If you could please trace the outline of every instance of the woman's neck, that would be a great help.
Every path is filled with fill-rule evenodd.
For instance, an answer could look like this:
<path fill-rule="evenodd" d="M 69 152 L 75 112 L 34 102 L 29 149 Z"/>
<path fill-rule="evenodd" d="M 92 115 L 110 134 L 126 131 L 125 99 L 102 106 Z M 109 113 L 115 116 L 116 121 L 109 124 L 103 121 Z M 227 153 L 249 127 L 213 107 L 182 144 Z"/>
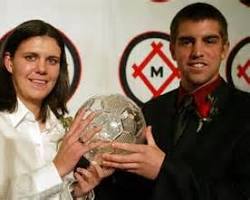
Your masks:
<path fill-rule="evenodd" d="M 27 101 L 20 97 L 18 97 L 22 102 L 28 109 L 29 110 L 32 112 L 35 118 L 35 119 L 39 124 L 40 130 L 43 130 L 45 127 L 45 122 L 41 122 L 43 121 L 40 119 L 39 120 L 41 108 L 41 103 L 32 101 Z"/>

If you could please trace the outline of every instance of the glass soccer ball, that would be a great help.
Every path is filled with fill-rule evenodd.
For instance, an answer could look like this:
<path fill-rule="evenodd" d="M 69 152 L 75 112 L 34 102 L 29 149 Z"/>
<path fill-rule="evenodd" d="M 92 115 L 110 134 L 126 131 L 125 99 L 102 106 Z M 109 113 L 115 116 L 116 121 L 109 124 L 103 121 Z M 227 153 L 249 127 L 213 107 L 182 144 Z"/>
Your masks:
<path fill-rule="evenodd" d="M 87 128 L 92 128 L 96 126 L 101 126 L 102 130 L 92 137 L 89 142 L 93 142 L 99 140 L 111 142 L 113 141 L 129 143 L 142 143 L 143 139 L 142 132 L 146 125 L 141 109 L 130 99 L 122 95 L 118 94 L 111 95 L 96 96 L 89 99 L 81 106 L 89 111 L 93 111 L 97 113 L 96 117 L 94 119 Z M 100 147 L 93 150 L 84 155 L 90 161 L 97 160 L 98 155 L 105 152 L 114 153 L 126 153 L 123 151 L 114 151 L 110 145 L 106 147 Z"/>

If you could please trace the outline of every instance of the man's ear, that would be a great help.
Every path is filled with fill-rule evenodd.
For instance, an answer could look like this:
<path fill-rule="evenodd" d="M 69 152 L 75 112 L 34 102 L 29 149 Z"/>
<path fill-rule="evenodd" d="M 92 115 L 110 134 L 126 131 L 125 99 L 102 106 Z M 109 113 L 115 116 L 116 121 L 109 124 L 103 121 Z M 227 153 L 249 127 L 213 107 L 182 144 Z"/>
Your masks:
<path fill-rule="evenodd" d="M 4 56 L 4 65 L 9 73 L 12 73 L 13 69 L 13 64 L 10 53 L 8 52 L 6 52 Z"/>
<path fill-rule="evenodd" d="M 176 60 L 175 51 L 174 44 L 170 42 L 169 49 L 171 53 L 173 59 Z"/>
<path fill-rule="evenodd" d="M 226 57 L 228 53 L 230 45 L 229 42 L 227 42 L 223 45 L 223 49 L 221 54 L 221 58 L 223 61 Z"/>

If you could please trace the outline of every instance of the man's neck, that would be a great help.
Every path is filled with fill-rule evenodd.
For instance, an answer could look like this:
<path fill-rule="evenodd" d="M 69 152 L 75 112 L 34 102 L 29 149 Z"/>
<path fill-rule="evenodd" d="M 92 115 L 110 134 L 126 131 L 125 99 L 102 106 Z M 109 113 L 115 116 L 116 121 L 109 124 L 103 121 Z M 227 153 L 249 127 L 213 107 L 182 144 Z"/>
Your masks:
<path fill-rule="evenodd" d="M 201 85 L 195 84 L 192 85 L 184 84 L 181 82 L 180 84 L 183 89 L 188 93 L 190 94 L 194 93 L 202 88 L 206 88 L 207 85 L 213 84 L 213 82 L 216 82 L 219 78 L 220 80 L 220 76 L 219 75 L 217 76 L 212 79 L 211 79 L 207 82 Z"/>

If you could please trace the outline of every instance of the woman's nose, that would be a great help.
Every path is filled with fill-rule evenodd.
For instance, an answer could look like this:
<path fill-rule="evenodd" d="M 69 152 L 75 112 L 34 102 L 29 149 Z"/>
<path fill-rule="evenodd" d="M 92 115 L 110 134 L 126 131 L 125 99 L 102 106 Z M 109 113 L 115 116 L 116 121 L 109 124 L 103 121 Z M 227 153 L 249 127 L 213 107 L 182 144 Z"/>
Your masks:
<path fill-rule="evenodd" d="M 40 59 L 37 64 L 37 71 L 42 74 L 44 74 L 46 71 L 46 62 L 45 61 Z"/>

